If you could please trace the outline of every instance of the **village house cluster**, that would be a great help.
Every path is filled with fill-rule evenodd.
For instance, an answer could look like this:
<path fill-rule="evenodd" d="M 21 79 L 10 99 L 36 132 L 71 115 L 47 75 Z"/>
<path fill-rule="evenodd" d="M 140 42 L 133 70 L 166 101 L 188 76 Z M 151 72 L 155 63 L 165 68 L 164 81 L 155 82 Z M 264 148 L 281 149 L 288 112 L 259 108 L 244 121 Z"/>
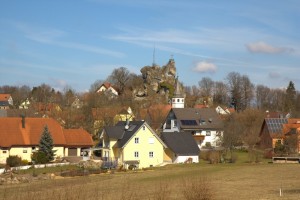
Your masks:
<path fill-rule="evenodd" d="M 139 113 L 139 116 L 135 116 L 130 107 L 122 108 L 112 113 L 115 126 L 104 126 L 101 132 L 97 133 L 97 144 L 93 140 L 91 134 L 83 129 L 64 129 L 59 122 L 46 116 L 36 117 L 19 116 L 17 117 L 8 117 L 9 105 L 13 105 L 13 98 L 8 94 L 0 94 L 0 163 L 5 163 L 7 158 L 12 155 L 17 155 L 26 160 L 31 161 L 31 154 L 38 150 L 39 140 L 43 131 L 43 127 L 47 126 L 53 138 L 54 148 L 56 157 L 76 157 L 87 156 L 93 159 L 99 159 L 110 162 L 114 165 L 123 165 L 125 169 L 131 166 L 142 168 L 158 166 L 173 163 L 195 163 L 199 162 L 199 152 L 208 149 L 217 149 L 222 147 L 222 139 L 224 132 L 224 128 L 223 115 L 230 115 L 234 110 L 231 108 L 222 108 L 220 105 L 215 108 L 210 108 L 205 105 L 200 107 L 190 108 L 185 108 L 185 98 L 181 91 L 177 77 L 175 84 L 175 91 L 170 104 L 164 105 L 156 105 L 151 107 L 144 113 Z M 281 142 L 289 135 L 299 135 L 300 129 L 300 119 L 289 119 L 288 116 L 271 116 L 269 112 L 262 124 L 259 135 L 261 139 L 259 143 L 260 147 L 264 149 L 274 149 L 277 142 Z M 113 98 L 119 94 L 110 83 L 103 83 L 97 91 L 109 95 Z M 161 111 L 160 116 L 164 116 L 163 125 L 154 124 L 152 127 L 146 122 L 147 115 L 157 115 L 157 110 Z M 103 116 L 97 113 L 103 113 L 105 108 L 96 108 L 92 110 L 95 126 L 101 125 L 103 121 Z M 20 109 L 26 109 L 31 104 L 28 99 L 21 104 Z M 51 109 L 37 104 L 39 110 L 56 109 L 60 109 L 51 104 Z M 73 103 L 75 108 L 82 106 L 77 98 Z M 106 109 L 106 113 L 110 113 Z"/>

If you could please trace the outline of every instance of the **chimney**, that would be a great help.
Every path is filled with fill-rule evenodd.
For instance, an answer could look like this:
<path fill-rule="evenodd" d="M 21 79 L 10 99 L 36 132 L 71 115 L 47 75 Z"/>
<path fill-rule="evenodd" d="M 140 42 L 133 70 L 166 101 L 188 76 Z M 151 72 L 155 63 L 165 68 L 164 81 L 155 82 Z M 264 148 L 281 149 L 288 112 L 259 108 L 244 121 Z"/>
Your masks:
<path fill-rule="evenodd" d="M 126 119 L 125 131 L 126 130 L 130 129 L 129 128 L 129 122 L 130 124 L 129 119 Z"/>
<path fill-rule="evenodd" d="M 25 115 L 22 114 L 21 116 L 22 120 L 22 128 L 25 128 Z"/>

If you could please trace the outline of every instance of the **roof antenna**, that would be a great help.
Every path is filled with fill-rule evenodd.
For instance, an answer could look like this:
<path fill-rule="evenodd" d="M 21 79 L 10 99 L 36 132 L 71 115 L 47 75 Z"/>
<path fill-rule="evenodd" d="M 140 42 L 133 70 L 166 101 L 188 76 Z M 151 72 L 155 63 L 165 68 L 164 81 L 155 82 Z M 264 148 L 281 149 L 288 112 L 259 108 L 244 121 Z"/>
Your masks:
<path fill-rule="evenodd" d="M 156 48 L 154 43 L 153 57 L 153 61 L 152 66 L 155 66 L 156 65 L 155 60 L 155 52 Z"/>

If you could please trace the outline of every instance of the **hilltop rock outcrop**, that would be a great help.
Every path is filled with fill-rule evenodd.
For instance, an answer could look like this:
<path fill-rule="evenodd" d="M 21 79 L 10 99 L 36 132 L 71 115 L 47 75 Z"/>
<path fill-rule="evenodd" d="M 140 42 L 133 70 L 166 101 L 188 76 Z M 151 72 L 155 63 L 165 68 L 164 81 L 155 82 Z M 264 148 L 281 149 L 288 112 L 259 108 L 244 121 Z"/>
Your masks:
<path fill-rule="evenodd" d="M 141 71 L 144 82 L 143 88 L 140 88 L 134 92 L 136 97 L 143 97 L 147 96 L 152 93 L 155 93 L 166 94 L 165 87 L 161 87 L 162 84 L 172 85 L 173 86 L 175 84 L 176 68 L 174 59 L 170 59 L 168 63 L 162 67 L 158 65 L 149 66 L 145 66 L 139 71 Z"/>

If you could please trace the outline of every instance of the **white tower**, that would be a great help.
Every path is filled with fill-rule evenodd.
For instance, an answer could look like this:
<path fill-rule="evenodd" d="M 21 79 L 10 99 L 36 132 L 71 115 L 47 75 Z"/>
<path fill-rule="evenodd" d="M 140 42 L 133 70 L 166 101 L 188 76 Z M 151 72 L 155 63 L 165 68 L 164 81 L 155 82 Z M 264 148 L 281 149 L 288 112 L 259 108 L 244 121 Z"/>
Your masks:
<path fill-rule="evenodd" d="M 174 95 L 172 99 L 172 108 L 184 108 L 184 102 L 185 104 L 184 100 L 185 101 L 183 94 L 181 93 L 181 89 L 178 79 L 178 75 L 175 81 L 175 88 Z"/>

